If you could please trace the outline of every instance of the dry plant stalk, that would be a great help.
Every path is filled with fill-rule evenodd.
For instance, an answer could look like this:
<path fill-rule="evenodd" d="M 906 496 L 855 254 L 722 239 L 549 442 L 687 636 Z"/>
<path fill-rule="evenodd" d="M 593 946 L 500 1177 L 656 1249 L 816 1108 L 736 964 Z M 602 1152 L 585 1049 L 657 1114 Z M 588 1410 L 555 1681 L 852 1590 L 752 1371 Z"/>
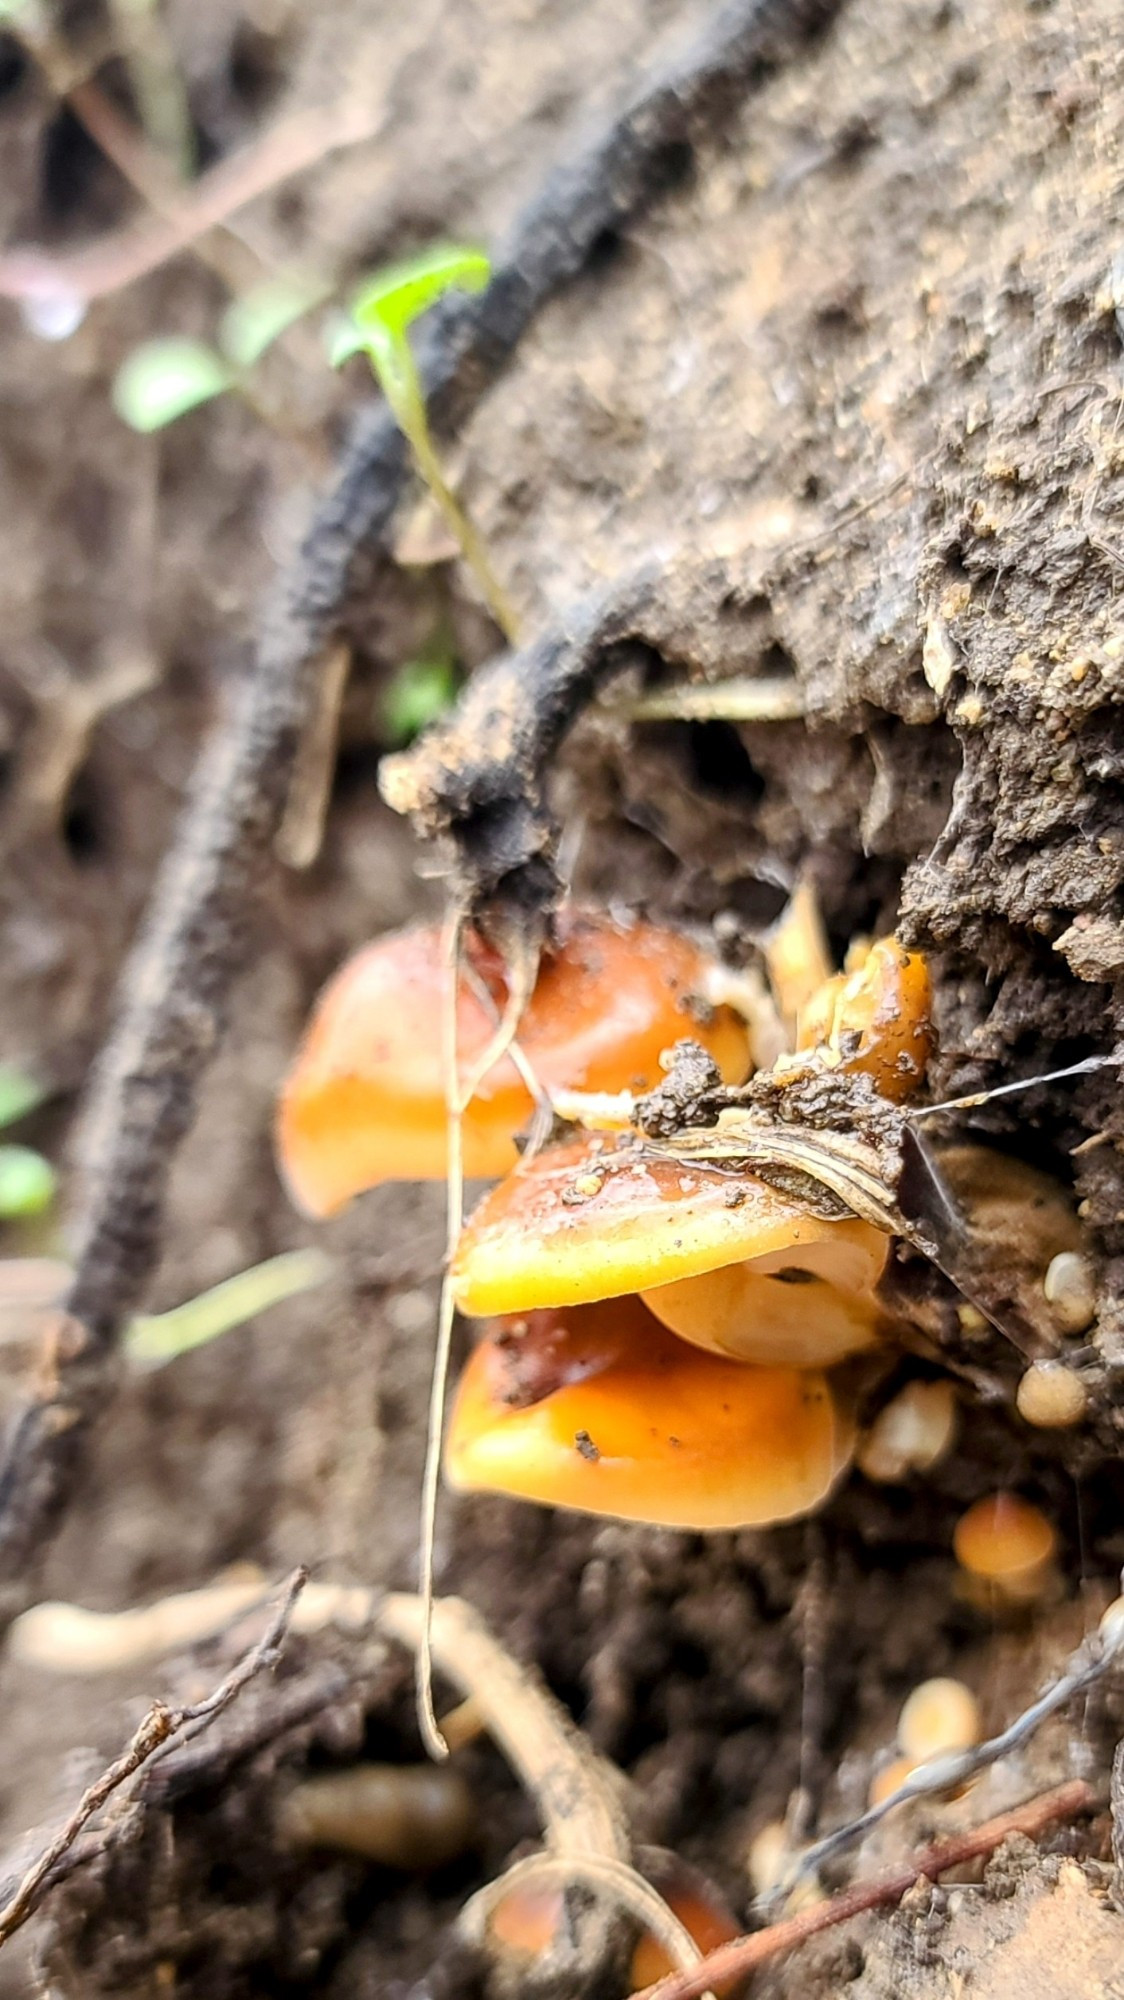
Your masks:
<path fill-rule="evenodd" d="M 799 1946 L 809 1938 L 862 1913 L 898 1901 L 919 1879 L 935 1880 L 948 1869 L 990 1854 L 1015 1833 L 1034 1839 L 1050 1825 L 1090 1810 L 1095 1803 L 1094 1789 L 1083 1780 L 1072 1780 L 963 1834 L 927 1847 L 899 1868 L 873 1880 L 854 1885 L 828 1901 L 787 1920 L 717 1948 L 690 1972 L 672 1974 L 644 1990 L 635 2000 L 701 2000 L 709 1986 L 744 1978 L 766 1962 Z"/>
<path fill-rule="evenodd" d="M 252 1679 L 276 1665 L 295 1603 L 307 1581 L 307 1572 L 302 1566 L 293 1573 L 279 1607 L 261 1639 L 203 1701 L 175 1710 L 155 1701 L 120 1755 L 83 1794 L 77 1806 L 21 1879 L 0 1910 L 0 1947 L 33 1915 L 51 1884 L 52 1873 L 74 1844 L 87 1823 L 127 1781 L 176 1746 L 176 1739 L 186 1741 L 228 1708 Z"/>

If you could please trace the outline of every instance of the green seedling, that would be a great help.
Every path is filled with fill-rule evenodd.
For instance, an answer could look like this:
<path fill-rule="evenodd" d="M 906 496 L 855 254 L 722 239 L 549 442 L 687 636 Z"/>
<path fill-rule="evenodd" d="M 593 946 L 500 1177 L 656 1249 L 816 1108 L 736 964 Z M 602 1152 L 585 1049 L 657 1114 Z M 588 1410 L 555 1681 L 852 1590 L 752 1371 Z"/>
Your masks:
<path fill-rule="evenodd" d="M 458 686 L 456 663 L 450 649 L 435 650 L 403 663 L 387 683 L 380 704 L 380 717 L 386 741 L 394 749 L 406 747 L 432 722 L 452 706 L 456 698 Z"/>
<path fill-rule="evenodd" d="M 215 1339 L 284 1300 L 320 1285 L 332 1272 L 331 1260 L 320 1250 L 311 1248 L 281 1254 L 236 1275 L 181 1305 L 161 1314 L 134 1317 L 122 1339 L 127 1359 L 138 1368 L 153 1370 Z"/>
<path fill-rule="evenodd" d="M 332 290 L 324 281 L 310 274 L 292 273 L 269 279 L 248 291 L 230 304 L 220 324 L 219 345 L 223 354 L 234 368 L 244 371 L 250 369 L 282 334 L 329 298 Z"/>
<path fill-rule="evenodd" d="M 505 636 L 513 643 L 517 636 L 515 615 L 494 572 L 482 540 L 451 489 L 432 440 L 422 388 L 408 334 L 415 320 L 453 288 L 478 293 L 489 281 L 491 266 L 483 251 L 455 246 L 438 246 L 365 279 L 354 296 L 347 318 L 338 324 L 329 341 L 330 359 L 337 366 L 358 352 L 366 355 L 418 467 L 478 582 L 482 595 Z M 221 322 L 217 347 L 189 336 L 169 336 L 144 342 L 125 359 L 113 385 L 113 402 L 119 416 L 134 430 L 145 434 L 160 430 L 194 409 L 232 390 L 253 399 L 249 372 L 282 333 L 328 298 L 328 287 L 313 276 L 293 276 L 269 280 L 233 303 Z"/>
<path fill-rule="evenodd" d="M 1 1145 L 0 1150 L 0 1220 L 14 1220 L 35 1217 L 43 1214 L 51 1204 L 56 1190 L 56 1176 L 48 1161 L 33 1149 L 16 1145 Z"/>
<path fill-rule="evenodd" d="M 0 1129 L 17 1122 L 39 1106 L 46 1099 L 47 1091 L 39 1081 L 15 1065 L 0 1062 Z"/>
<path fill-rule="evenodd" d="M 143 342 L 128 355 L 114 381 L 112 396 L 117 413 L 133 430 L 147 434 L 166 427 L 188 412 L 234 389 L 247 393 L 249 371 L 288 328 L 327 299 L 330 290 L 321 279 L 295 275 L 266 281 L 232 303 L 220 323 L 218 348 L 189 336 L 166 336 Z"/>
<path fill-rule="evenodd" d="M 144 342 L 127 357 L 115 379 L 112 392 L 113 405 L 118 415 L 135 431 L 146 434 L 162 429 L 189 411 L 234 387 L 235 375 L 223 357 L 205 343 L 185 336 L 171 336 Z"/>
<path fill-rule="evenodd" d="M 490 279 L 490 262 L 482 251 L 454 246 L 437 246 L 409 260 L 392 266 L 363 283 L 352 300 L 348 321 L 337 331 L 329 350 L 335 366 L 361 351 L 367 356 L 393 415 L 412 452 L 419 471 L 449 525 L 501 630 L 511 642 L 516 639 L 516 620 L 479 535 L 450 488 L 431 437 L 421 383 L 408 335 L 415 320 L 453 288 L 479 293 Z"/>

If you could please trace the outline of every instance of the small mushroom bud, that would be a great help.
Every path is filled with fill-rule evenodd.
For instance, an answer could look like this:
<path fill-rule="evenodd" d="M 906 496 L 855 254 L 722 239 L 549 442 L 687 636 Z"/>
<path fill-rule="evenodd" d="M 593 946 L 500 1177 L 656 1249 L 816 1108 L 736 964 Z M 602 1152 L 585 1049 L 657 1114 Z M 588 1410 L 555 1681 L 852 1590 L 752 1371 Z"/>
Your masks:
<path fill-rule="evenodd" d="M 1052 1578 L 1056 1536 L 1053 1526 L 1039 1509 L 1011 1492 L 1001 1492 L 978 1501 L 961 1517 L 954 1532 L 954 1551 L 974 1595 L 990 1605 L 1001 1601 L 1013 1606 L 1030 1604 L 1044 1595 Z"/>
<path fill-rule="evenodd" d="M 477 1823 L 477 1806 L 462 1774 L 446 1765 L 401 1766 L 363 1764 L 298 1782 L 280 1803 L 277 1828 L 282 1842 L 291 1847 L 323 1847 L 355 1853 L 389 1868 L 418 1873 L 438 1868 L 461 1854 L 473 1841 Z"/>
<path fill-rule="evenodd" d="M 1047 1268 L 1043 1284 L 1044 1293 L 1058 1327 L 1065 1333 L 1076 1334 L 1086 1331 L 1094 1322 L 1096 1315 L 1096 1289 L 1093 1269 L 1088 1256 L 1076 1251 L 1063 1251 L 1053 1257 Z"/>
<path fill-rule="evenodd" d="M 767 1823 L 753 1836 L 747 1852 L 746 1863 L 749 1880 L 755 1896 L 762 1897 L 770 1895 L 784 1879 L 793 1858 L 793 1852 L 784 1820 L 775 1820 Z"/>
<path fill-rule="evenodd" d="M 1066 1428 L 1079 1423 L 1087 1411 L 1087 1391 L 1079 1375 L 1060 1361 L 1044 1360 L 1033 1363 L 1022 1376 L 1016 1394 L 1016 1408 L 1027 1423 L 1039 1428 Z"/>
<path fill-rule="evenodd" d="M 1099 1630 L 1106 1650 L 1110 1653 L 1114 1653 L 1124 1647 L 1124 1596 L 1118 1596 L 1107 1607 L 1099 1622 Z"/>
<path fill-rule="evenodd" d="M 738 1936 L 740 1930 L 728 1906 L 708 1878 L 678 1857 L 662 1849 L 644 1849 L 641 1869 L 704 1955 Z M 635 1946 L 630 1969 L 630 1987 L 635 1992 L 642 1992 L 675 1969 L 663 1948 L 650 1934 L 643 1933 Z M 733 1977 L 713 1988 L 719 2000 L 741 1986 L 741 1980 Z"/>
<path fill-rule="evenodd" d="M 660 1849 L 644 1849 L 639 1858 L 640 1869 L 704 1955 L 739 1935 L 737 1923 L 712 1884 L 696 1869 Z M 488 1922 L 489 1936 L 517 1959 L 540 1959 L 550 1950 L 563 1918 L 564 1901 L 561 1889 L 519 1884 L 506 1892 L 492 1910 Z M 638 1994 L 674 1970 L 662 1947 L 646 1933 L 642 1933 L 632 1953 L 628 1991 Z M 719 1996 L 731 1993 L 740 1982 L 731 1979 L 714 1989 Z"/>
<path fill-rule="evenodd" d="M 754 1895 L 761 1898 L 769 1897 L 779 1890 L 798 1862 L 801 1850 L 791 1844 L 785 1822 L 771 1821 L 761 1828 L 750 1843 L 746 1859 L 747 1872 Z M 792 1915 L 823 1900 L 824 1892 L 819 1876 L 813 1873 L 800 1880 L 784 1900 L 785 1914 Z"/>
<path fill-rule="evenodd" d="M 949 1677 L 936 1677 L 918 1684 L 907 1698 L 900 1713 L 897 1732 L 899 1746 L 907 1758 L 922 1762 L 943 1753 L 968 1749 L 980 1740 L 981 1718 L 979 1704 L 974 1694 L 964 1683 Z"/>
<path fill-rule="evenodd" d="M 901 1483 L 912 1475 L 929 1471 L 951 1448 L 957 1425 L 957 1401 L 952 1383 L 945 1380 L 927 1381 L 917 1380 L 909 1383 L 880 1411 L 857 1449 L 856 1464 L 866 1477 L 879 1483 Z"/>
<path fill-rule="evenodd" d="M 849 1462 L 853 1431 L 824 1374 L 753 1366 L 718 1359 L 678 1339 L 659 1324 L 635 1297 L 566 1310 L 546 1310 L 495 1324 L 471 1356 L 458 1387 L 446 1441 L 446 1475 L 455 1489 L 492 1491 L 589 1513 L 699 1530 L 761 1525 L 810 1513 L 824 1500 Z"/>
<path fill-rule="evenodd" d="M 922 1080 L 932 1047 L 930 1016 L 931 989 L 927 964 L 922 954 L 908 952 L 894 937 L 877 940 L 856 969 L 829 980 L 801 1013 L 797 1045 L 802 1050 L 817 1048 L 844 1070 L 869 1074 L 880 1094 L 898 1103 L 909 1097 Z"/>

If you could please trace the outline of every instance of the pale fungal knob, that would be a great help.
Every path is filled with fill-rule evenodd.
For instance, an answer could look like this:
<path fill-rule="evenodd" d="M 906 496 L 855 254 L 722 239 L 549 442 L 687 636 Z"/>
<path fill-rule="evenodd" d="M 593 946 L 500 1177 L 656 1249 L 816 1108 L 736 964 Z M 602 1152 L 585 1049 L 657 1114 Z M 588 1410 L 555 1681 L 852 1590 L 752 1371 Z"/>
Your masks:
<path fill-rule="evenodd" d="M 784 1821 L 768 1822 L 754 1837 L 747 1852 L 747 1872 L 755 1896 L 764 1899 L 774 1895 L 796 1871 L 802 1849 L 792 1845 Z M 784 1914 L 791 1916 L 824 1900 L 824 1890 L 818 1874 L 812 1873 L 798 1881 L 783 1901 Z"/>
<path fill-rule="evenodd" d="M 1093 1324 L 1096 1316 L 1096 1289 L 1091 1261 L 1083 1254 L 1075 1251 L 1064 1251 L 1054 1256 L 1047 1268 L 1043 1283 L 1043 1291 L 1056 1322 L 1061 1330 L 1075 1334 L 1085 1331 Z"/>
<path fill-rule="evenodd" d="M 1009 1492 L 1001 1492 L 978 1501 L 961 1517 L 954 1532 L 954 1552 L 970 1583 L 990 1594 L 987 1601 L 1004 1600 L 1013 1605 L 1031 1604 L 1044 1594 L 1052 1581 L 1056 1534 L 1052 1525 L 1038 1508 Z"/>
<path fill-rule="evenodd" d="M 1044 1428 L 1065 1428 L 1080 1422 L 1087 1410 L 1087 1393 L 1080 1376 L 1063 1363 L 1055 1360 L 1034 1362 L 1021 1378 L 1016 1394 L 1016 1406 L 1020 1415 L 1031 1425 Z"/>
<path fill-rule="evenodd" d="M 956 1430 L 957 1408 L 953 1385 L 947 1381 L 917 1381 L 908 1383 L 877 1416 L 856 1453 L 858 1467 L 868 1478 L 881 1483 L 896 1483 L 931 1469 L 951 1446 Z"/>
<path fill-rule="evenodd" d="M 283 1844 L 295 1848 L 321 1847 L 359 1854 L 382 1865 L 408 1872 L 421 1872 L 440 1867 L 463 1852 L 473 1841 L 478 1823 L 477 1805 L 463 1775 L 449 1766 L 361 1764 L 299 1781 L 280 1803 L 277 1826 Z"/>
<path fill-rule="evenodd" d="M 777 1820 L 766 1823 L 754 1836 L 747 1851 L 747 1871 L 755 1896 L 764 1897 L 770 1895 L 783 1881 L 792 1864 L 793 1855 L 784 1821 Z"/>
<path fill-rule="evenodd" d="M 923 1761 L 946 1752 L 968 1749 L 979 1741 L 981 1730 L 980 1708 L 974 1693 L 963 1683 L 951 1677 L 934 1677 L 916 1686 L 903 1705 L 898 1724 L 898 1743 L 905 1757 Z"/>

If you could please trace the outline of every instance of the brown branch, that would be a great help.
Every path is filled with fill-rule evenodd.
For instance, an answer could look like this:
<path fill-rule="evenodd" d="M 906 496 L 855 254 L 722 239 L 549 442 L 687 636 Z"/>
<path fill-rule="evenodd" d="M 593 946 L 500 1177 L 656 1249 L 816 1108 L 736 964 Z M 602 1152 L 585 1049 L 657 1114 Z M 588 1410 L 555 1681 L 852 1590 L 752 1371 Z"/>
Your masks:
<path fill-rule="evenodd" d="M 77 1806 L 33 1863 L 0 1910 L 0 1948 L 36 1911 L 60 1862 L 75 1843 L 87 1823 L 128 1780 L 178 1746 L 176 1739 L 185 1743 L 232 1704 L 252 1678 L 276 1665 L 294 1605 L 309 1575 L 301 1567 L 293 1573 L 281 1603 L 262 1637 L 209 1696 L 198 1703 L 174 1711 L 159 1701 L 153 1703 L 122 1753 L 83 1794 Z"/>
<path fill-rule="evenodd" d="M 911 1861 L 875 1880 L 856 1884 L 828 1901 L 787 1920 L 717 1948 L 690 1972 L 671 1974 L 643 1991 L 635 2000 L 697 2000 L 709 1988 L 744 1979 L 760 1965 L 803 1944 L 808 1938 L 870 1910 L 896 1902 L 921 1878 L 935 1879 L 949 1869 L 990 1853 L 1014 1833 L 1034 1839 L 1050 1825 L 1090 1810 L 1095 1802 L 1094 1789 L 1083 1780 L 1072 1780 L 965 1833 L 935 1844 L 915 1855 Z"/>
<path fill-rule="evenodd" d="M 65 257 L 54 257 L 33 247 L 18 248 L 0 258 L 0 296 L 22 300 L 75 299 L 86 304 L 124 287 L 195 244 L 204 234 L 228 222 L 240 209 L 339 150 L 354 146 L 375 135 L 380 122 L 368 107 L 358 106 L 302 110 L 282 119 L 262 137 L 204 173 L 186 192 L 160 198 L 161 213 Z"/>

